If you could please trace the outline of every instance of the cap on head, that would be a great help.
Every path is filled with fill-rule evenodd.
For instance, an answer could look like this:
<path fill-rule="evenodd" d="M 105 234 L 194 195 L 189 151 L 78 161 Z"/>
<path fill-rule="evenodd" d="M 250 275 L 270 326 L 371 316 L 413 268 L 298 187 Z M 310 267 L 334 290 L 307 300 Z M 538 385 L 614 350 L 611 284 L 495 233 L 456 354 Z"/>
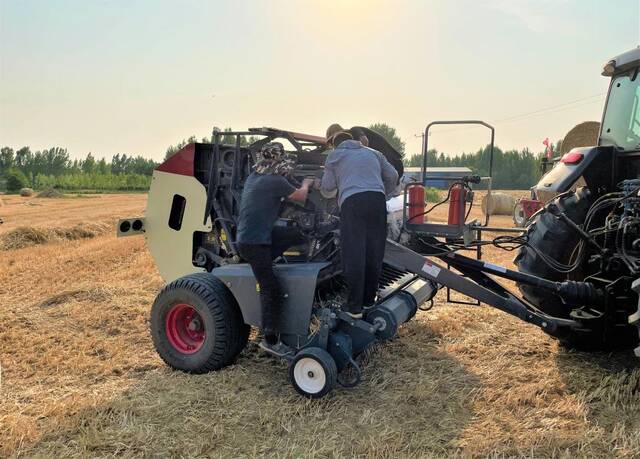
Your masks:
<path fill-rule="evenodd" d="M 260 151 L 259 154 L 260 159 L 278 160 L 285 155 L 285 151 L 282 143 L 278 142 L 270 142 L 263 146 Z"/>
<path fill-rule="evenodd" d="M 327 128 L 326 135 L 326 139 L 328 140 L 332 137 L 339 132 L 344 130 L 339 124 L 335 123 L 334 123 Z"/>
<path fill-rule="evenodd" d="M 295 157 L 286 153 L 282 144 L 278 142 L 270 142 L 262 147 L 257 156 L 257 161 L 253 169 L 260 174 L 276 174 L 287 175 L 291 173 L 295 166 Z"/>
<path fill-rule="evenodd" d="M 353 136 L 347 131 L 340 131 L 336 133 L 335 133 L 330 140 L 330 142 L 334 147 L 338 147 L 341 143 L 347 140 L 352 140 Z"/>

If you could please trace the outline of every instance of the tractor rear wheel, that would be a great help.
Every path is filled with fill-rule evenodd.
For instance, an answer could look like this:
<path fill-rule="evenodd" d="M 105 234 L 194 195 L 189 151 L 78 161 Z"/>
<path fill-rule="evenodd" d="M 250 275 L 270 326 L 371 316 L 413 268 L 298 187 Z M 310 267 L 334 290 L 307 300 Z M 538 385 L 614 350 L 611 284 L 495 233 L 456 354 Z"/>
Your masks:
<path fill-rule="evenodd" d="M 575 232 L 566 223 L 544 210 L 534 217 L 527 229 L 528 246 L 523 246 L 514 261 L 520 271 L 553 281 L 560 282 L 568 279 L 578 281 L 584 280 L 584 266 L 579 266 L 570 274 L 558 272 L 549 266 L 541 257 L 540 252 L 563 264 L 569 264 L 574 250 L 578 242 Z M 615 348 L 632 348 L 638 344 L 638 331 L 636 327 L 627 323 L 625 316 L 616 314 L 626 320 L 619 323 L 607 322 L 602 329 L 573 331 L 559 339 L 562 344 L 584 350 L 597 350 Z M 549 315 L 561 318 L 570 318 L 571 308 L 564 304 L 558 296 L 529 285 L 517 284 L 524 298 Z M 575 224 L 582 224 L 593 201 L 587 188 L 583 187 L 574 192 L 557 197 L 554 202 Z"/>
<path fill-rule="evenodd" d="M 161 358 L 172 368 L 191 373 L 203 373 L 221 368 L 232 363 L 246 345 L 250 329 L 244 322 L 239 308 L 233 296 L 222 282 L 208 273 L 197 273 L 180 278 L 167 285 L 158 295 L 151 309 L 150 325 L 152 338 L 156 349 Z"/>

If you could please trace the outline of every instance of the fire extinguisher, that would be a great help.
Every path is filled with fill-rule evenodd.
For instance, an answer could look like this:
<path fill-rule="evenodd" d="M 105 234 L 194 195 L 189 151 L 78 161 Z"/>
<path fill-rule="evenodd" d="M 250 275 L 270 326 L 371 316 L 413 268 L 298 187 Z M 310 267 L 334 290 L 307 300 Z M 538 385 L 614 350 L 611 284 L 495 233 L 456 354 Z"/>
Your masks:
<path fill-rule="evenodd" d="M 408 207 L 409 209 L 407 222 L 415 224 L 424 222 L 425 203 L 425 189 L 423 185 L 419 184 L 415 184 L 408 187 L 409 198 Z"/>
<path fill-rule="evenodd" d="M 465 215 L 466 189 L 462 184 L 454 184 L 450 190 L 450 197 L 448 219 L 448 224 L 458 226 L 464 224 Z"/>

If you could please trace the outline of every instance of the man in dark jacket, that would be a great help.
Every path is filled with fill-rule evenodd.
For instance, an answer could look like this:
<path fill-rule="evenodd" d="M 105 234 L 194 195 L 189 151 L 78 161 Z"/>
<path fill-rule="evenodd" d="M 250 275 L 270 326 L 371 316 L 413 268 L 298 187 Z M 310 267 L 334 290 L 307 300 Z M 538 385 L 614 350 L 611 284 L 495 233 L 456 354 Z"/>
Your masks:
<path fill-rule="evenodd" d="M 258 159 L 253 172 L 247 179 L 244 186 L 236 235 L 240 255 L 250 264 L 258 285 L 262 309 L 262 329 L 265 340 L 259 345 L 270 353 L 282 356 L 291 350 L 279 341 L 278 326 L 283 299 L 283 295 L 280 284 L 274 273 L 273 260 L 289 247 L 299 242 L 290 237 L 284 237 L 273 227 L 279 215 L 282 202 L 286 199 L 305 203 L 312 180 L 305 180 L 298 190 L 286 178 L 293 170 L 295 163 L 284 151 L 282 144 L 273 142 L 264 146 L 258 155 Z"/>
<path fill-rule="evenodd" d="M 348 295 L 344 310 L 355 318 L 361 318 L 363 309 L 374 304 L 381 272 L 387 233 L 386 208 L 386 195 L 391 193 L 397 186 L 398 174 L 395 169 L 380 152 L 362 145 L 360 141 L 353 140 L 351 134 L 343 130 L 333 135 L 329 140 L 335 147 L 326 160 L 321 186 L 321 192 L 329 193 L 337 189 L 340 209 L 340 242 L 343 272 L 348 288 Z"/>
<path fill-rule="evenodd" d="M 347 130 L 343 129 L 339 124 L 335 123 L 328 127 L 326 134 L 327 140 L 337 133 L 342 131 L 347 132 L 351 135 L 353 139 L 361 142 L 363 146 L 371 148 L 382 153 L 389 162 L 396 170 L 398 174 L 398 178 L 402 178 L 404 170 L 402 161 L 403 157 L 402 153 L 397 150 L 380 134 L 368 128 L 360 126 L 355 126 Z"/>

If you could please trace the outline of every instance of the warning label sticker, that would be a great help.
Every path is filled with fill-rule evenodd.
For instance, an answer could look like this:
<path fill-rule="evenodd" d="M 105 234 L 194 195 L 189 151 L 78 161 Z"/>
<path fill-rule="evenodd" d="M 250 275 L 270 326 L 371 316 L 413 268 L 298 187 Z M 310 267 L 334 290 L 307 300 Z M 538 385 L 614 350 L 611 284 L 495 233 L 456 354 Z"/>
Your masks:
<path fill-rule="evenodd" d="M 434 265 L 427 261 L 428 262 L 425 262 L 422 268 L 422 271 L 436 279 L 441 270 L 440 268 Z"/>

